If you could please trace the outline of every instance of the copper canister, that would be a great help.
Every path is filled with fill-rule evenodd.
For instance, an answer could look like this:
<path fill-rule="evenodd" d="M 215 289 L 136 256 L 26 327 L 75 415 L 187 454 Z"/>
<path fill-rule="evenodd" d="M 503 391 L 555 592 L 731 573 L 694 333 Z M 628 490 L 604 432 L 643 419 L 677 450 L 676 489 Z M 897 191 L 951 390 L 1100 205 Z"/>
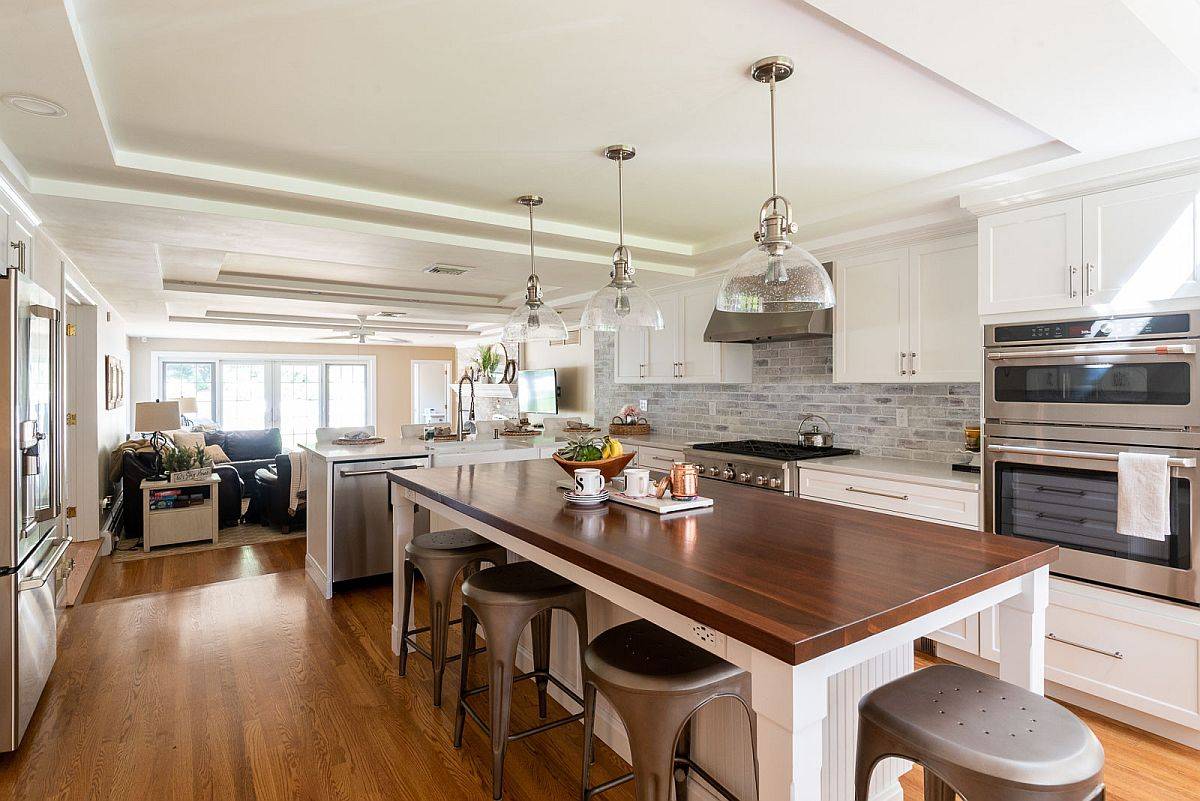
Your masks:
<path fill-rule="evenodd" d="M 699 465 L 680 462 L 675 462 L 668 473 L 656 486 L 656 496 L 662 498 L 669 487 L 673 498 L 681 500 L 691 499 L 698 495 Z"/>

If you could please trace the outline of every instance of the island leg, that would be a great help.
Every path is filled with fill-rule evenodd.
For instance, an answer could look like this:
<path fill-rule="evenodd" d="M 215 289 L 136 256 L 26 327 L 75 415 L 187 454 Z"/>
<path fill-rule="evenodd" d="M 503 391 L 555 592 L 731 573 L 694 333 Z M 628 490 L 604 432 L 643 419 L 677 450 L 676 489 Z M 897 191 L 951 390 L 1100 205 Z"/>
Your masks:
<path fill-rule="evenodd" d="M 827 676 L 804 665 L 793 667 L 757 651 L 752 658 L 752 702 L 756 715 L 757 755 L 759 767 L 759 798 L 795 801 L 821 801 L 822 781 L 823 724 L 827 713 Z"/>
<path fill-rule="evenodd" d="M 404 568 L 405 546 L 416 536 L 428 532 L 430 527 L 429 510 L 420 506 L 399 485 L 392 483 L 389 488 L 391 499 L 393 539 L 393 623 L 391 629 L 391 642 L 393 655 L 398 656 L 400 652 L 401 620 L 405 610 L 406 590 L 404 579 Z"/>
<path fill-rule="evenodd" d="M 1002 679 L 1040 694 L 1044 694 L 1046 610 L 1048 605 L 1049 567 L 1043 567 L 1020 578 L 1021 592 L 1002 602 L 998 607 L 999 645 L 999 675 Z"/>

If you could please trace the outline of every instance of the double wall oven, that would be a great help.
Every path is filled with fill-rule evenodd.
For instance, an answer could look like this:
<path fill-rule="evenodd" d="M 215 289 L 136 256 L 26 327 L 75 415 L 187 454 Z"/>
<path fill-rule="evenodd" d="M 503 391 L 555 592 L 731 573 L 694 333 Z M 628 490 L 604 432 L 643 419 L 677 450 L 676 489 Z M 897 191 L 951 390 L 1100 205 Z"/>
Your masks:
<path fill-rule="evenodd" d="M 988 531 L 1054 543 L 1062 547 L 1060 559 L 1052 568 L 1058 574 L 1200 605 L 1200 473 L 1200 375 L 1196 355 L 1200 344 L 1200 311 L 1067 320 L 1049 323 L 988 325 L 985 329 L 984 415 L 984 521 Z M 1167 455 L 1170 478 L 1170 533 L 1163 542 L 1117 533 L 1117 457 L 1124 451 Z"/>

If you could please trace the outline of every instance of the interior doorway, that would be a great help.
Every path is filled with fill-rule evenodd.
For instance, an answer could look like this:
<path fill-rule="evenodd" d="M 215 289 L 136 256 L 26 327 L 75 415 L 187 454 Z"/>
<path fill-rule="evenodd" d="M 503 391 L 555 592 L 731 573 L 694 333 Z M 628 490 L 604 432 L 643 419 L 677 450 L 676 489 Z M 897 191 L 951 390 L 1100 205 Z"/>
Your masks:
<path fill-rule="evenodd" d="M 413 360 L 411 367 L 412 403 L 411 422 L 424 424 L 441 423 L 448 423 L 450 416 L 450 380 L 451 362 L 447 360 Z"/>

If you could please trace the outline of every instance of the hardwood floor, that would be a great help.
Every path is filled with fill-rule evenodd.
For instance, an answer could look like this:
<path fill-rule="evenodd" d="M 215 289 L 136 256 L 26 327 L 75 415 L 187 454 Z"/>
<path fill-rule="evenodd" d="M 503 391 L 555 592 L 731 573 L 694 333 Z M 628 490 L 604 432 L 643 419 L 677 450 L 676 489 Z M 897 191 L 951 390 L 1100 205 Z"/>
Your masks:
<path fill-rule="evenodd" d="M 303 540 L 102 565 L 85 603 L 64 613 L 58 662 L 22 748 L 15 754 L 0 756 L 0 798 L 27 801 L 182 799 L 330 799 L 471 800 L 491 798 L 487 740 L 470 726 L 462 750 L 451 747 L 452 707 L 432 708 L 430 665 L 418 656 L 411 660 L 409 678 L 397 677 L 389 645 L 391 590 L 387 582 L 357 587 L 326 603 L 311 586 L 302 570 Z M 1110 800 L 1161 801 L 1193 798 L 1200 783 L 1200 753 L 1086 712 L 1077 710 L 1098 734 L 1106 749 Z M 511 745 L 505 796 L 512 801 L 576 798 L 582 729 L 570 725 Z M 535 696 L 527 682 L 515 693 L 514 726 L 524 728 L 536 720 Z M 593 776 L 604 779 L 626 769 L 611 751 L 603 747 Z M 915 769 L 903 778 L 906 801 L 921 800 L 921 772 Z M 612 801 L 633 798 L 628 784 L 603 796 Z M 455 687 L 456 673 L 451 665 L 446 687 Z"/>

